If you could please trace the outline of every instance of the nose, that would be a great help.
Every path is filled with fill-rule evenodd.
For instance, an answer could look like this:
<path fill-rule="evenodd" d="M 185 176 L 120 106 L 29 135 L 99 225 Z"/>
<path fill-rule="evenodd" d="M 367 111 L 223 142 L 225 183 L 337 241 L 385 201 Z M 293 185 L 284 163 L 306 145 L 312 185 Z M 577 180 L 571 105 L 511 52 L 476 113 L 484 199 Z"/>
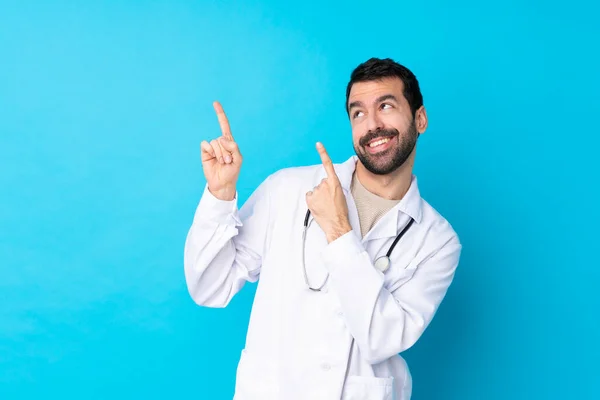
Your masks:
<path fill-rule="evenodd" d="M 383 123 L 379 116 L 377 112 L 373 113 L 369 113 L 367 119 L 367 125 L 368 131 L 374 132 L 374 131 L 378 130 L 383 129 Z"/>

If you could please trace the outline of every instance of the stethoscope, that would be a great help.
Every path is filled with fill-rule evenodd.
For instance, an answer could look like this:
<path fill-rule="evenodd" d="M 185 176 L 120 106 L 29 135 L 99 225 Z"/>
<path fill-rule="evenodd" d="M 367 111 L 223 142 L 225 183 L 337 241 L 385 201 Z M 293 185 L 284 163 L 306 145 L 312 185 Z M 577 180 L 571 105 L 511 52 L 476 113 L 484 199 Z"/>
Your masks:
<path fill-rule="evenodd" d="M 386 272 L 391 265 L 390 256 L 395 246 L 402 237 L 406 233 L 413 223 L 415 219 L 410 218 L 409 222 L 394 240 L 385 256 L 381 256 L 377 258 L 374 264 L 375 268 L 382 272 Z M 304 221 L 304 226 L 302 238 L 302 262 L 305 282 L 308 288 L 313 291 L 320 291 L 325 285 L 329 277 L 329 272 L 327 275 L 321 286 L 314 288 L 309 284 L 309 282 L 306 270 L 305 259 L 305 250 L 306 234 L 311 221 L 310 218 L 310 210 L 307 211 Z"/>

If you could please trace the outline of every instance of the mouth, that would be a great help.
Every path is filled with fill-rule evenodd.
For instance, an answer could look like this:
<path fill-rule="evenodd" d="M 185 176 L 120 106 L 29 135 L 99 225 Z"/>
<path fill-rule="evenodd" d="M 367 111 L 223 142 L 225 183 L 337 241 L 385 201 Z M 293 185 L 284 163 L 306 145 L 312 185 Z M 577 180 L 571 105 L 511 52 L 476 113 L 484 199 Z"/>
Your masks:
<path fill-rule="evenodd" d="M 392 137 L 383 137 L 377 138 L 369 142 L 364 146 L 368 153 L 372 154 L 376 154 L 384 151 L 391 147 L 392 143 L 396 139 L 396 135 Z"/>

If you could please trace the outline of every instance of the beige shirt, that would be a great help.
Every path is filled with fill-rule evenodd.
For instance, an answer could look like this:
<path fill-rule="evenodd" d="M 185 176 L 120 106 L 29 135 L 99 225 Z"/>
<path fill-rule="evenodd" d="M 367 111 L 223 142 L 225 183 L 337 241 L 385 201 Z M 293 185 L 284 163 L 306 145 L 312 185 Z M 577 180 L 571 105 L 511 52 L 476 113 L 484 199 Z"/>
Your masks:
<path fill-rule="evenodd" d="M 391 200 L 380 197 L 368 191 L 359 181 L 355 172 L 352 177 L 351 190 L 358 212 L 360 223 L 362 237 L 364 237 L 382 216 L 397 204 L 401 200 Z"/>

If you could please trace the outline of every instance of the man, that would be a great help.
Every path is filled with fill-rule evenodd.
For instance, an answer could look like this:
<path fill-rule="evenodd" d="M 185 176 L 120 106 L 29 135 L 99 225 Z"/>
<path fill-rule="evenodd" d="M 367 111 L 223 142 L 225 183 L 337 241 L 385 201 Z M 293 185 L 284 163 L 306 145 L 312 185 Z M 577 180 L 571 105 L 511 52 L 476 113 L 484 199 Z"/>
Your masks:
<path fill-rule="evenodd" d="M 322 144 L 316 144 L 323 164 L 282 169 L 269 176 L 238 211 L 236 184 L 243 158 L 232 136 L 227 119 L 219 102 L 215 106 L 222 132 L 221 138 L 201 144 L 202 163 L 207 183 L 186 240 L 184 260 L 186 281 L 191 296 L 197 304 L 209 307 L 225 307 L 247 281 L 258 283 L 245 345 L 237 370 L 235 396 L 236 400 L 299 399 L 331 399 L 408 400 L 412 391 L 412 379 L 405 361 L 399 354 L 413 345 L 429 324 L 451 284 L 460 256 L 461 244 L 451 225 L 420 196 L 416 178 L 412 173 L 417 140 L 427 127 L 427 117 L 417 79 L 408 69 L 389 59 L 371 59 L 354 69 L 347 88 L 346 103 L 356 155 L 341 164 L 333 164 Z"/>

